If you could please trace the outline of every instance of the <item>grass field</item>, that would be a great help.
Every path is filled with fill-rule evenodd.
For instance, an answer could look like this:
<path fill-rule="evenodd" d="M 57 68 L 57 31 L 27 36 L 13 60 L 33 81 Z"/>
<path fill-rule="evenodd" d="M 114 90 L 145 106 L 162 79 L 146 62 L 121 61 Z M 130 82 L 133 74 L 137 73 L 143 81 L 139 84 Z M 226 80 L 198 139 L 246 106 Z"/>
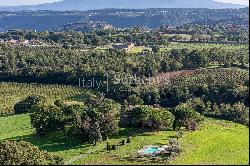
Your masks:
<path fill-rule="evenodd" d="M 152 48 L 143 46 L 135 46 L 132 50 L 128 51 L 128 53 L 133 54 L 141 53 L 145 50 L 152 51 Z"/>
<path fill-rule="evenodd" d="M 219 120 L 215 120 L 209 119 L 203 125 L 201 130 L 193 133 L 188 133 L 183 137 L 182 141 L 181 141 L 185 148 L 185 151 L 181 157 L 177 159 L 175 163 L 182 164 L 193 164 L 197 165 L 202 164 L 210 165 L 217 164 L 227 165 L 244 164 L 249 164 L 249 128 L 236 123 Z"/>
<path fill-rule="evenodd" d="M 172 131 L 167 131 L 152 133 L 142 133 L 138 131 L 128 129 L 122 130 L 120 134 L 114 138 L 110 139 L 108 142 L 117 143 L 128 136 L 133 136 L 132 143 L 123 147 L 119 147 L 117 151 L 107 152 L 104 150 L 106 142 L 100 144 L 96 147 L 86 144 L 80 145 L 73 140 L 66 141 L 61 135 L 60 133 L 56 133 L 57 137 L 54 137 L 55 133 L 47 138 L 38 138 L 34 137 L 34 130 L 31 126 L 29 116 L 27 113 L 26 115 L 19 115 L 4 117 L 0 117 L 0 142 L 4 140 L 26 140 L 36 145 L 40 148 L 49 152 L 57 154 L 61 156 L 70 164 L 136 164 L 140 165 L 145 164 L 168 164 L 166 163 L 159 163 L 142 159 L 140 160 L 133 158 L 133 156 L 137 150 L 146 145 L 159 145 L 166 144 L 169 138 L 171 138 L 176 134 Z M 242 125 L 230 122 L 220 120 L 206 119 L 199 131 L 187 133 L 185 135 L 180 141 L 184 149 L 184 151 L 181 156 L 176 159 L 177 160 L 170 164 L 249 164 L 249 129 Z"/>
<path fill-rule="evenodd" d="M 86 93 L 91 92 L 77 87 L 60 85 L 51 85 L 31 84 L 10 83 L 0 83 L 0 115 L 3 114 L 8 114 L 13 113 L 13 108 L 15 104 L 16 103 L 21 100 L 33 94 L 39 94 L 45 96 L 48 100 L 48 102 L 58 100 L 83 100 Z"/>

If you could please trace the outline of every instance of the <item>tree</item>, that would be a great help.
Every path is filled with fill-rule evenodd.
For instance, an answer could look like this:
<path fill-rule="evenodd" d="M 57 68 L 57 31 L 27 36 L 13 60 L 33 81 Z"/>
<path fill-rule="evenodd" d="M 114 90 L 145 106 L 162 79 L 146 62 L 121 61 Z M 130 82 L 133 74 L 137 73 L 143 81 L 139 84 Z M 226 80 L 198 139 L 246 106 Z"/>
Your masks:
<path fill-rule="evenodd" d="M 184 61 L 183 63 L 186 68 L 196 68 L 205 67 L 207 66 L 209 62 L 208 55 L 207 55 L 205 50 L 201 51 L 194 50 L 196 51 L 193 51 L 185 57 Z"/>
<path fill-rule="evenodd" d="M 108 99 L 102 98 L 90 98 L 92 99 L 88 99 L 86 104 L 86 108 L 82 109 L 78 109 L 78 111 L 74 111 L 72 114 L 73 116 L 71 130 L 72 134 L 80 140 L 84 142 L 91 142 L 93 143 L 94 138 L 98 138 L 96 137 L 102 138 L 102 140 L 106 140 L 109 136 L 116 134 L 118 130 L 119 117 L 120 105 L 113 101 Z M 101 136 L 93 135 L 95 130 L 98 134 L 100 129 Z M 94 123 L 99 123 L 97 124 Z"/>
<path fill-rule="evenodd" d="M 89 142 L 93 144 L 94 145 L 96 145 L 97 142 L 101 142 L 102 140 L 102 136 L 99 123 L 98 122 L 94 122 L 96 123 L 92 124 L 89 130 Z"/>
<path fill-rule="evenodd" d="M 249 126 L 249 107 L 247 107 L 242 103 L 237 103 L 232 105 L 228 104 L 221 104 L 220 107 L 220 116 L 221 116 L 226 119 L 232 120 L 239 123 Z"/>
<path fill-rule="evenodd" d="M 171 113 L 167 110 L 160 108 L 156 108 L 149 106 L 138 106 L 133 108 L 128 111 L 127 111 L 123 113 L 127 115 L 122 118 L 120 124 L 120 125 L 125 127 L 140 127 L 149 129 L 154 131 L 158 131 L 172 128 L 174 120 L 175 119 L 172 113 Z"/>
<path fill-rule="evenodd" d="M 36 105 L 37 106 L 33 106 L 31 110 L 33 112 L 30 114 L 31 122 L 32 126 L 36 129 L 36 134 L 40 136 L 44 136 L 50 132 L 61 130 L 64 131 L 66 123 L 67 123 L 66 119 L 67 119 L 65 115 L 62 110 L 58 107 L 54 106 Z"/>
<path fill-rule="evenodd" d="M 160 51 L 160 47 L 155 45 L 155 46 L 152 47 L 152 51 L 155 53 L 159 52 Z"/>
<path fill-rule="evenodd" d="M 174 128 L 174 130 L 178 129 L 182 127 L 186 127 L 187 130 L 196 130 L 199 124 L 203 119 L 204 118 L 191 107 L 188 104 L 184 103 L 183 103 L 179 105 L 173 110 L 173 113 L 175 117 Z"/>
<path fill-rule="evenodd" d="M 196 111 L 203 115 L 209 112 L 211 108 L 211 105 L 204 103 L 202 99 L 200 98 L 196 98 L 192 99 L 189 99 L 187 102 L 188 105 Z"/>
<path fill-rule="evenodd" d="M 44 96 L 38 95 L 34 95 L 30 96 L 23 100 L 15 104 L 14 109 L 15 113 L 18 114 L 23 113 L 27 113 L 31 111 L 29 110 L 33 107 L 32 106 L 43 104 L 46 102 L 46 98 Z"/>
<path fill-rule="evenodd" d="M 64 164 L 63 159 L 55 155 L 50 154 L 45 151 L 41 151 L 35 146 L 28 142 L 23 141 L 19 142 L 11 141 L 6 141 L 1 143 L 0 144 L 0 165 L 60 165 Z"/>
<path fill-rule="evenodd" d="M 119 117 L 120 109 L 121 109 L 120 105 L 112 100 L 103 98 L 101 99 L 96 101 L 92 106 L 97 113 L 97 117 L 96 119 L 99 123 L 103 139 L 105 140 L 110 136 L 116 134 L 118 131 Z"/>
<path fill-rule="evenodd" d="M 144 103 L 144 102 L 141 98 L 136 95 L 132 95 L 130 96 L 129 96 L 127 100 L 128 102 L 128 104 L 135 105 L 143 105 Z"/>

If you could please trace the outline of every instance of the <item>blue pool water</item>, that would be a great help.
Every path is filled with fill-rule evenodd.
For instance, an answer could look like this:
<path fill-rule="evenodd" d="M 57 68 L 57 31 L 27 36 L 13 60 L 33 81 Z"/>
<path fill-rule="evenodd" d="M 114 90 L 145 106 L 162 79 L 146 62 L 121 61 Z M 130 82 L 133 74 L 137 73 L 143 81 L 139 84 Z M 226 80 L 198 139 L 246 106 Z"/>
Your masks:
<path fill-rule="evenodd" d="M 152 148 L 145 149 L 143 153 L 146 154 L 155 154 L 158 150 L 158 148 L 156 147 L 150 147 Z"/>

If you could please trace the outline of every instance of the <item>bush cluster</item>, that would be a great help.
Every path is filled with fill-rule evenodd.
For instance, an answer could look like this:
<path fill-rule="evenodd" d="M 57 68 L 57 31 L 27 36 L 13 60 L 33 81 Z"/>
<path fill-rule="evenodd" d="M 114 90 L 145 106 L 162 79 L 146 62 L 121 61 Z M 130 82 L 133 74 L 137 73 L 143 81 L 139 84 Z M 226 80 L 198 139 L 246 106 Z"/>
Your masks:
<path fill-rule="evenodd" d="M 49 105 L 51 106 L 41 105 L 32 107 L 32 112 L 30 116 L 32 125 L 36 130 L 37 135 L 44 136 L 51 132 L 59 131 L 63 131 L 65 135 L 72 136 L 78 139 L 83 142 L 89 142 L 94 143 L 99 142 L 107 139 L 111 135 L 115 134 L 118 130 L 119 114 L 120 109 L 120 105 L 115 102 L 111 100 L 102 97 L 98 98 L 89 99 L 86 103 L 72 104 L 62 104 L 62 102 L 55 102 L 59 106 Z"/>
<path fill-rule="evenodd" d="M 246 106 L 242 103 L 237 103 L 232 105 L 228 104 L 221 104 L 220 107 L 216 106 L 215 106 L 217 114 L 218 115 L 224 119 L 232 120 L 233 121 L 249 126 L 249 107 Z"/>
<path fill-rule="evenodd" d="M 18 142 L 11 141 L 8 141 L 0 143 L 0 165 L 60 165 L 64 164 L 63 159 L 57 156 L 53 155 L 50 154 L 45 151 L 40 151 L 38 147 L 35 146 L 30 143 L 24 141 Z"/>
<path fill-rule="evenodd" d="M 171 113 L 165 109 L 160 108 L 156 108 L 149 106 L 137 106 L 123 113 L 126 114 L 122 116 L 121 122 L 121 126 L 132 127 L 139 127 L 146 128 L 157 131 L 162 130 L 168 129 L 172 128 L 174 120 L 175 119 L 172 113 Z"/>

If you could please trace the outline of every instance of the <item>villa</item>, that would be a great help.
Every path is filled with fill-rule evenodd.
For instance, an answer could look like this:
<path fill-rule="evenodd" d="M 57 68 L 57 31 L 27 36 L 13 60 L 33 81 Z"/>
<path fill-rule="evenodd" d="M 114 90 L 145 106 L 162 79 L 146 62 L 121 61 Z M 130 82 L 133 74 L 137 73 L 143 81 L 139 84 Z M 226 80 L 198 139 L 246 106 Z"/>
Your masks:
<path fill-rule="evenodd" d="M 133 43 L 121 44 L 123 43 L 118 43 L 111 46 L 115 49 L 124 49 L 125 51 L 129 51 L 133 49 L 135 46 L 135 44 Z"/>

